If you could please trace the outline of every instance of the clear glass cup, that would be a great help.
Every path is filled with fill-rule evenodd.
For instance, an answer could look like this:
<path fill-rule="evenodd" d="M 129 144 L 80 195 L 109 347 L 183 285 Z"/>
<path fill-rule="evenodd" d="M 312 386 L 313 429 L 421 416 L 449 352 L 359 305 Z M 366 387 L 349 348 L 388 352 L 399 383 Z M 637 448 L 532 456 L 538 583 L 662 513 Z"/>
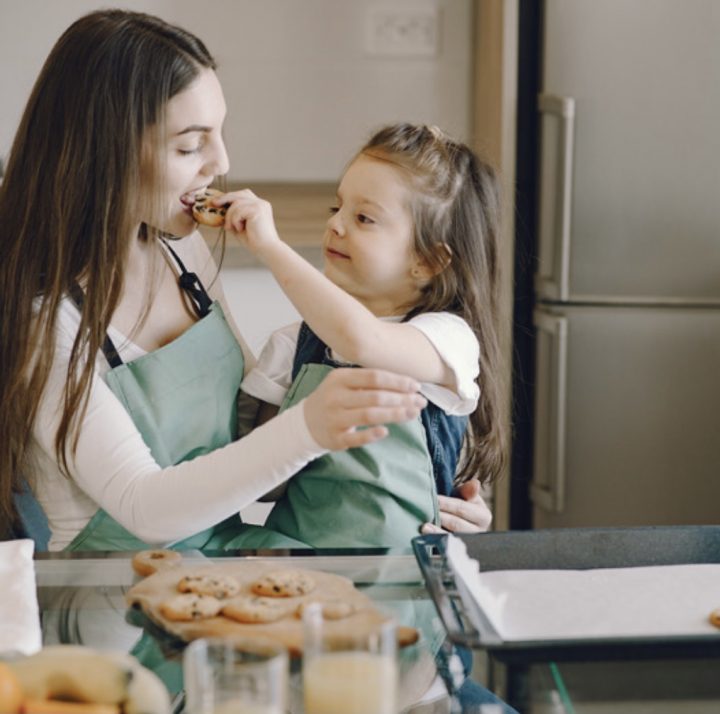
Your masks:
<path fill-rule="evenodd" d="M 397 695 L 398 679 L 396 622 L 388 617 L 379 620 L 370 618 L 363 624 L 354 622 L 352 627 L 344 627 L 341 620 L 324 620 L 321 604 L 312 604 L 303 611 L 303 685 L 305 714 L 397 714 Z"/>
<path fill-rule="evenodd" d="M 206 638 L 193 641 L 186 649 L 183 656 L 183 672 L 186 694 L 185 713 L 190 714 L 286 714 L 288 703 L 288 652 L 282 645 L 271 640 L 235 638 Z"/>

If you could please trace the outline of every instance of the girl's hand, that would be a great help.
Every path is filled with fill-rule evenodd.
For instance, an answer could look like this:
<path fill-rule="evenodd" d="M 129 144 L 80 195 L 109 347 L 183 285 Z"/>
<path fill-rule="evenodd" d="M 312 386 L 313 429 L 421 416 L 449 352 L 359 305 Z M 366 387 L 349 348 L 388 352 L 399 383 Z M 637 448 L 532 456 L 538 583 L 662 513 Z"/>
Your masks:
<path fill-rule="evenodd" d="M 329 373 L 317 389 L 303 401 L 306 421 L 312 436 L 319 445 L 330 450 L 342 450 L 367 444 L 384 438 L 389 430 L 382 424 L 406 421 L 416 418 L 427 401 L 418 393 L 419 385 L 414 379 L 382 370 L 353 368 L 338 368 Z"/>
<path fill-rule="evenodd" d="M 258 257 L 262 257 L 262 251 L 281 241 L 277 232 L 273 216 L 272 206 L 269 202 L 258 197 L 249 188 L 219 196 L 212 201 L 216 205 L 222 205 L 230 203 L 225 219 L 225 228 L 235 233 L 242 242 Z"/>
<path fill-rule="evenodd" d="M 421 533 L 465 532 L 463 533 L 484 532 L 488 530 L 492 521 L 492 513 L 480 494 L 480 482 L 475 478 L 458 487 L 457 491 L 459 497 L 438 496 L 441 527 L 428 523 L 424 524 L 421 529 Z"/>

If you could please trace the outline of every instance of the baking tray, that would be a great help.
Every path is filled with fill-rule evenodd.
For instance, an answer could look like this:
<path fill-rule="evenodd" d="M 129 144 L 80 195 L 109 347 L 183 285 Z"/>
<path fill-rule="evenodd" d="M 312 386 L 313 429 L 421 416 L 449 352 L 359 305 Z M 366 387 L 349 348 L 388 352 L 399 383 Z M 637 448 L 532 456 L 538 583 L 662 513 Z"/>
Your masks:
<path fill-rule="evenodd" d="M 716 636 L 615 637 L 602 639 L 506 640 L 498 633 L 481 607 L 469 594 L 463 581 L 456 576 L 446 557 L 447 534 L 432 534 L 416 537 L 411 543 L 427 588 L 445 628 L 450 641 L 459 646 L 486 650 L 502 661 L 515 661 L 584 660 L 679 658 L 693 657 L 720 657 L 720 633 Z"/>

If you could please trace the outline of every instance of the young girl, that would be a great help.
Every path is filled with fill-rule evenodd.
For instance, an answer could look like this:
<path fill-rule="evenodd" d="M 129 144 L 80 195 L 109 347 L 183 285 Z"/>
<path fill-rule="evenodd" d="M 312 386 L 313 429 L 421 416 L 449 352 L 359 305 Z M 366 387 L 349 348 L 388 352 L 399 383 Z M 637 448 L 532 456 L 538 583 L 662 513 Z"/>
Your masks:
<path fill-rule="evenodd" d="M 14 495 L 28 480 L 50 523 L 50 550 L 135 550 L 166 543 L 178 548 L 222 548 L 240 524 L 237 512 L 329 449 L 343 449 L 383 437 L 386 423 L 418 414 L 420 402 L 414 380 L 378 370 L 341 370 L 302 403 L 238 442 L 235 397 L 247 364 L 253 363 L 226 309 L 215 266 L 190 212 L 194 196 L 229 168 L 221 133 L 226 109 L 213 58 L 199 38 L 154 16 L 118 10 L 92 12 L 73 23 L 54 46 L 34 87 L 14 141 L 0 195 L 0 537 L 8 537 L 17 518 Z"/>
<path fill-rule="evenodd" d="M 341 181 L 324 238 L 325 278 L 277 237 L 270 205 L 246 190 L 217 198 L 217 203 L 232 202 L 225 221 L 267 265 L 306 321 L 274 333 L 241 389 L 266 403 L 264 416 L 289 407 L 320 384 L 334 366 L 353 365 L 390 369 L 416 379 L 429 403 L 415 423 L 389 426 L 391 436 L 382 443 L 318 458 L 293 478 L 269 515 L 264 528 L 255 528 L 234 542 L 235 546 L 293 545 L 292 539 L 317 547 L 366 546 L 407 546 L 423 522 L 437 519 L 435 491 L 448 496 L 454 488 L 474 478 L 486 484 L 499 475 L 506 453 L 501 429 L 497 325 L 499 197 L 495 174 L 467 148 L 433 127 L 398 124 L 377 132 L 349 165 Z"/>

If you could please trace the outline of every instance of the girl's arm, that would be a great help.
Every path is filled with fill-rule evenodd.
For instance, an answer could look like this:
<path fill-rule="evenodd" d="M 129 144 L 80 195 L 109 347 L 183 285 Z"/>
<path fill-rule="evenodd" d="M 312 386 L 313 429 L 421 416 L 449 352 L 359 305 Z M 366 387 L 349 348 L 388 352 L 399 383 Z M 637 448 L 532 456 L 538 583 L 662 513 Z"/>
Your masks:
<path fill-rule="evenodd" d="M 353 297 L 334 284 L 280 239 L 275 228 L 271 205 L 255 196 L 250 190 L 222 195 L 215 200 L 219 204 L 231 202 L 226 218 L 226 228 L 236 233 L 256 256 L 269 267 L 280 286 L 315 333 L 344 359 L 350 363 L 402 373 L 419 381 L 456 389 L 455 377 L 429 340 L 419 331 L 408 324 L 388 322 L 380 319 Z"/>

